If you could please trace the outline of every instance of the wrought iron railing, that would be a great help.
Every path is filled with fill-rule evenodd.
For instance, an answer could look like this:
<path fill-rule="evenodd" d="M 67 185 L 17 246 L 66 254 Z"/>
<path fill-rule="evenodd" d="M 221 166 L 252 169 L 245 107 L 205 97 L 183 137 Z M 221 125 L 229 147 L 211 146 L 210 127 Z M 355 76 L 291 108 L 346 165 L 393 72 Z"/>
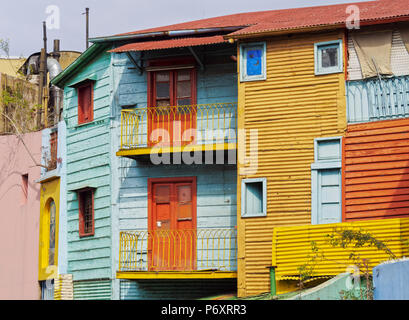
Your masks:
<path fill-rule="evenodd" d="M 236 139 L 237 117 L 237 103 L 213 103 L 211 104 L 204 104 L 181 106 L 150 107 L 146 108 L 125 109 L 121 111 L 121 149 L 131 149 L 158 146 L 194 144 L 235 143 Z"/>
<path fill-rule="evenodd" d="M 347 109 L 347 118 L 349 123 L 376 121 L 381 120 L 409 117 L 409 76 L 399 76 L 401 77 L 383 78 L 377 78 L 365 80 L 353 81 L 347 81 L 346 87 Z"/>
<path fill-rule="evenodd" d="M 179 230 L 149 230 L 124 231 L 120 232 L 119 271 L 198 271 L 203 270 L 236 271 L 237 267 L 237 236 L 236 229 L 231 228 L 215 229 Z"/>

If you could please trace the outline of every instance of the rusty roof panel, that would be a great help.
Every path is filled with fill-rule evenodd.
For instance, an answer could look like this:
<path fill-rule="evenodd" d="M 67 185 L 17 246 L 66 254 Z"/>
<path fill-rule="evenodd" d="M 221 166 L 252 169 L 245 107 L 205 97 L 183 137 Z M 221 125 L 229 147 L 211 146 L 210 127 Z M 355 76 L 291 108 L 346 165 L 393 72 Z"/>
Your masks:
<path fill-rule="evenodd" d="M 165 40 L 158 41 L 140 42 L 132 43 L 124 45 L 109 51 L 118 53 L 132 51 L 143 51 L 152 50 L 167 49 L 172 48 L 193 46 L 206 45 L 227 42 L 222 36 L 210 36 L 212 37 L 190 38 L 184 38 Z"/>

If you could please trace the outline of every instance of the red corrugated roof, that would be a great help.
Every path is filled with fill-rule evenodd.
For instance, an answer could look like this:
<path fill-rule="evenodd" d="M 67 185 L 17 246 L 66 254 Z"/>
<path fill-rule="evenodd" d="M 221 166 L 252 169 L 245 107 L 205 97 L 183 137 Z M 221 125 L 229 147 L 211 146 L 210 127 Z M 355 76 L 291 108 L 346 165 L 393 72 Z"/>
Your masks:
<path fill-rule="evenodd" d="M 232 33 L 229 35 L 240 35 L 271 31 L 288 30 L 318 26 L 344 24 L 349 15 L 345 9 L 350 5 L 355 5 L 359 7 L 360 11 L 360 18 L 361 22 L 389 19 L 401 17 L 409 17 L 409 0 L 380 0 L 376 1 L 372 1 L 351 3 L 332 5 L 265 11 L 235 14 L 193 21 L 183 23 L 160 27 L 141 30 L 117 35 L 118 36 L 159 32 L 187 30 L 213 28 L 242 27 L 242 29 Z"/>
<path fill-rule="evenodd" d="M 360 23 L 375 21 L 381 21 L 405 17 L 405 19 L 409 18 L 409 0 L 378 0 L 378 1 L 351 3 L 327 6 L 280 10 L 271 13 L 269 19 L 264 19 L 253 25 L 229 34 L 231 36 L 251 34 L 273 31 L 281 31 L 323 26 L 345 25 L 346 21 L 350 14 L 346 12 L 347 7 L 351 5 L 356 5 L 359 9 L 359 15 Z"/>
<path fill-rule="evenodd" d="M 212 37 L 190 38 L 183 38 L 166 40 L 158 41 L 140 42 L 127 44 L 114 49 L 108 52 L 116 52 L 139 51 L 143 51 L 152 50 L 173 48 L 180 47 L 193 46 L 213 44 L 227 42 L 222 36 L 210 36 Z"/>

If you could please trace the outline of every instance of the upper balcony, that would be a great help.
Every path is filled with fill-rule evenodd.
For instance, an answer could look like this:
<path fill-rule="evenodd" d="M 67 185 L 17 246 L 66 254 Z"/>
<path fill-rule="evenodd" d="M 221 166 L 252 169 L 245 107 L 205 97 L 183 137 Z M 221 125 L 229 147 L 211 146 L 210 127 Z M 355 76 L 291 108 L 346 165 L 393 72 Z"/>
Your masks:
<path fill-rule="evenodd" d="M 370 122 L 375 121 L 392 119 L 405 118 L 409 117 L 409 75 L 389 78 L 376 78 L 364 80 L 351 81 L 347 81 L 346 89 L 347 109 L 347 115 L 348 123 Z"/>
<path fill-rule="evenodd" d="M 152 152 L 170 153 L 172 152 L 220 150 L 236 150 L 237 106 L 236 102 L 218 103 L 177 106 L 161 106 L 144 108 L 126 109 L 121 111 L 121 140 L 120 149 L 117 153 L 118 156 L 134 156 L 150 154 Z"/>

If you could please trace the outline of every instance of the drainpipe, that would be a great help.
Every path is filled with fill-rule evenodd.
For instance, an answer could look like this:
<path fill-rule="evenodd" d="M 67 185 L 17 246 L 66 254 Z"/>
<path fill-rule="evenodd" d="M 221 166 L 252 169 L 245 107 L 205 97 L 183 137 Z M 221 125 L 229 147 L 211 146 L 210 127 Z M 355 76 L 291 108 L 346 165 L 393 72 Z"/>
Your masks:
<path fill-rule="evenodd" d="M 276 294 L 276 277 L 275 272 L 276 266 L 270 266 L 266 268 L 269 268 L 270 272 L 270 294 L 273 296 L 277 295 Z"/>

